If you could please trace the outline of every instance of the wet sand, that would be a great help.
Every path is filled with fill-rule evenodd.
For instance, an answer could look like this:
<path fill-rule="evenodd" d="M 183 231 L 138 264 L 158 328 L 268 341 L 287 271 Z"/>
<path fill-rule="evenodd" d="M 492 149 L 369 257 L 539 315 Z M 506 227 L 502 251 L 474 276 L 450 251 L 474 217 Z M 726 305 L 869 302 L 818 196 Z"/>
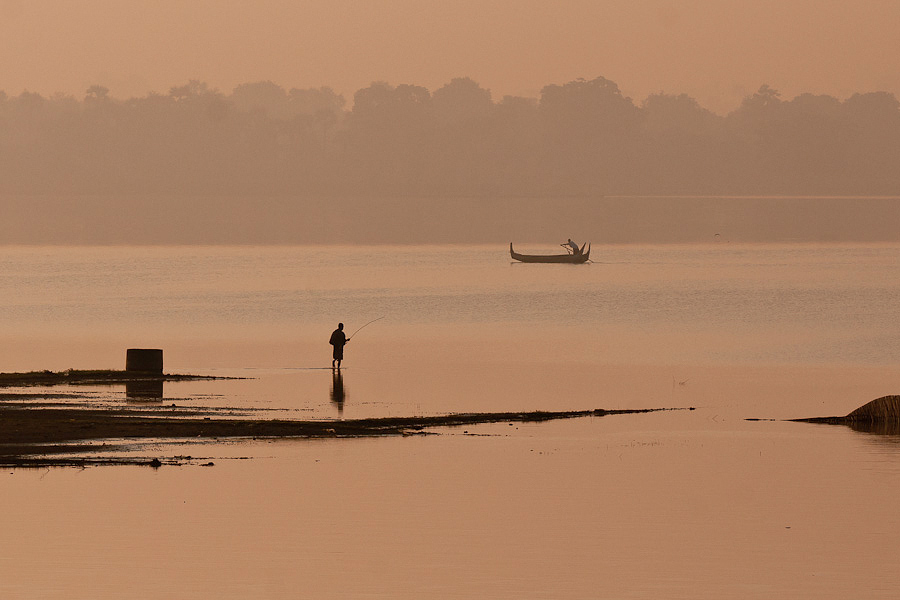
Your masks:
<path fill-rule="evenodd" d="M 174 404 L 149 408 L 92 408 L 87 401 L 81 405 L 53 401 L 57 397 L 78 398 L 77 394 L 18 392 L 0 393 L 0 419 L 5 433 L 0 443 L 0 465 L 26 467 L 67 466 L 84 466 L 98 464 L 140 464 L 154 466 L 185 462 L 179 458 L 162 460 L 155 457 L 76 456 L 79 452 L 98 451 L 97 442 L 104 440 L 141 440 L 152 441 L 182 439 L 216 440 L 222 438 L 324 438 L 417 435 L 426 434 L 428 429 L 495 423 L 530 422 L 675 410 L 694 410 L 685 408 L 599 409 L 559 411 L 460 413 L 432 416 L 392 417 L 343 420 L 296 420 L 222 417 L 235 414 L 230 409 L 188 408 Z M 48 371 L 24 374 L 0 374 L 0 388 L 36 385 L 48 387 L 61 383 L 123 383 L 156 379 L 169 380 L 222 379 L 190 375 L 168 375 L 156 376 L 115 371 L 86 371 L 54 373 Z M 113 441 L 102 448 L 107 452 L 117 450 Z"/>
<path fill-rule="evenodd" d="M 438 416 L 376 418 L 336 421 L 241 419 L 224 419 L 198 416 L 195 411 L 176 407 L 149 412 L 126 409 L 109 410 L 11 406 L 0 404 L 0 418 L 7 432 L 0 446 L 0 463 L 4 466 L 84 466 L 92 464 L 160 464 L 149 458 L 56 457 L 52 455 L 98 449 L 92 442 L 109 439 L 124 439 L 154 441 L 169 439 L 269 438 L 300 437 L 309 438 L 413 435 L 426 433 L 425 429 L 509 422 L 536 422 L 560 419 L 642 413 L 676 409 L 660 408 L 613 410 L 597 409 L 577 411 L 549 411 L 451 414 Z M 114 450 L 114 445 L 104 449 Z"/>
<path fill-rule="evenodd" d="M 111 370 L 80 370 L 70 369 L 65 371 L 52 371 L 48 370 L 19 373 L 0 373 L 0 388 L 35 386 L 50 386 L 66 384 L 83 385 L 129 383 L 153 381 L 185 381 L 235 379 L 231 377 L 206 376 L 187 374 L 158 374 L 135 371 Z"/>

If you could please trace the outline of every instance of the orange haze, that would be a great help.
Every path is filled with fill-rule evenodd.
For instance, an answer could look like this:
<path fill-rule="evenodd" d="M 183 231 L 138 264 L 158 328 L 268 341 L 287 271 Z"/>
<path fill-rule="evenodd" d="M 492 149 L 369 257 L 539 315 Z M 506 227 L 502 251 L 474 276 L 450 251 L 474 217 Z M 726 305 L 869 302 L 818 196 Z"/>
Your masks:
<path fill-rule="evenodd" d="M 81 98 L 89 85 L 102 84 L 117 98 L 141 96 L 198 78 L 228 94 L 237 84 L 270 79 L 286 88 L 329 86 L 348 97 L 374 80 L 421 85 L 434 90 L 454 77 L 469 76 L 491 90 L 496 101 L 506 94 L 536 96 L 543 85 L 602 75 L 614 81 L 639 104 L 651 92 L 686 93 L 720 115 L 737 107 L 741 99 L 766 83 L 789 98 L 804 92 L 846 97 L 856 92 L 887 91 L 900 96 L 900 34 L 900 4 L 894 0 L 758 0 L 751 2 L 712 0 L 561 0 L 552 3 L 541 0 L 275 0 L 158 0 L 136 3 L 117 0 L 0 0 L 0 89 L 13 96 L 26 89 L 46 96 L 60 91 Z"/>

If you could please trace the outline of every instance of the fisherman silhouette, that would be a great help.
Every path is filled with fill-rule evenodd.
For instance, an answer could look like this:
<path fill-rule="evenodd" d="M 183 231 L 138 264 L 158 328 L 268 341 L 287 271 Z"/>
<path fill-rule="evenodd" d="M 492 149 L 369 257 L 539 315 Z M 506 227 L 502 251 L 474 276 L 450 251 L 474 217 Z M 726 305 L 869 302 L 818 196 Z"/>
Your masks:
<path fill-rule="evenodd" d="M 343 356 L 343 349 L 348 340 L 343 330 L 344 326 L 343 323 L 339 323 L 337 328 L 331 335 L 329 342 L 333 347 L 333 357 L 332 368 L 335 368 L 335 364 L 339 370 L 340 369 Z"/>

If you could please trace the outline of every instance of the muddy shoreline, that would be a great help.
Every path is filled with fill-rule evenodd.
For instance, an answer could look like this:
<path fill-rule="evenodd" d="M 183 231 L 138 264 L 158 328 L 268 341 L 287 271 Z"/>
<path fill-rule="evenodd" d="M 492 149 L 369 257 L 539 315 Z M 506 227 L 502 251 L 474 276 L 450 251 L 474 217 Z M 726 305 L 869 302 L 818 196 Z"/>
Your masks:
<path fill-rule="evenodd" d="M 87 397 L 75 393 L 52 391 L 56 385 L 107 385 L 151 381 L 215 380 L 229 378 L 191 375 L 169 375 L 113 371 L 70 371 L 60 372 L 0 373 L 0 467 L 86 466 L 113 464 L 136 464 L 154 466 L 191 463 L 191 457 L 139 457 L 110 455 L 127 443 L 179 441 L 212 442 L 220 440 L 280 438 L 354 438 L 380 436 L 425 435 L 432 429 L 498 423 L 532 423 L 552 420 L 694 409 L 662 408 L 645 409 L 462 413 L 428 416 L 394 417 L 336 420 L 306 420 L 266 419 L 225 408 L 189 407 L 175 405 L 98 407 Z"/>
<path fill-rule="evenodd" d="M 78 385 L 119 384 L 149 382 L 165 382 L 238 379 L 233 377 L 209 376 L 185 374 L 161 374 L 136 371 L 114 370 L 78 370 L 70 369 L 65 371 L 36 371 L 20 373 L 0 373 L 0 388 L 19 387 L 43 387 L 61 385 Z"/>
<path fill-rule="evenodd" d="M 531 412 L 463 413 L 433 416 L 372 418 L 334 421 L 196 418 L 179 413 L 176 417 L 161 410 L 151 415 L 127 410 L 102 410 L 59 408 L 35 408 L 0 406 L 0 420 L 3 424 L 3 439 L 0 443 L 0 465 L 8 467 L 84 465 L 93 464 L 149 464 L 149 459 L 104 459 L 53 456 L 88 450 L 97 451 L 96 441 L 119 439 L 157 441 L 187 439 L 198 441 L 245 438 L 351 438 L 424 434 L 428 429 L 496 423 L 522 423 L 586 417 L 645 413 L 678 409 L 657 408 L 624 410 L 538 411 Z"/>
<path fill-rule="evenodd" d="M 201 411 L 162 408 L 151 410 L 30 407 L 26 405 L 12 405 L 0 402 L 0 421 L 3 433 L 0 442 L 0 467 L 85 466 L 99 464 L 151 464 L 151 458 L 71 457 L 79 452 L 115 451 L 115 440 L 156 442 L 170 440 L 213 441 L 223 439 L 298 438 L 351 438 L 427 434 L 429 429 L 497 423 L 531 423 L 562 419 L 645 413 L 680 409 L 658 408 L 621 410 L 539 411 L 530 412 L 462 413 L 433 416 L 373 418 L 346 420 L 297 420 L 200 417 Z M 99 448 L 98 443 L 109 439 L 110 445 Z"/>

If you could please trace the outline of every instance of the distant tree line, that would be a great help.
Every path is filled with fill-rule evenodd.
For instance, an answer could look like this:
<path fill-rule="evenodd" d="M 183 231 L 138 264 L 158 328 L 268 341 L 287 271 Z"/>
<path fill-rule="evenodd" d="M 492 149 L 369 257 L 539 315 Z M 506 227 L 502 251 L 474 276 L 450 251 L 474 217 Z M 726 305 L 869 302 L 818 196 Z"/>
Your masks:
<path fill-rule="evenodd" d="M 745 99 L 735 111 L 723 116 L 712 113 L 688 95 L 653 94 L 639 104 L 624 96 L 615 82 L 600 77 L 544 87 L 539 98 L 507 96 L 495 101 L 488 90 L 468 78 L 455 79 L 433 92 L 421 86 L 375 83 L 354 93 L 352 104 L 329 88 L 287 90 L 271 82 L 246 83 L 226 94 L 193 80 L 168 92 L 123 100 L 111 98 L 107 88 L 94 84 L 81 99 L 59 93 L 48 98 L 26 91 L 12 97 L 0 91 L 0 192 L 22 194 L 327 194 L 433 196 L 532 196 L 638 194 L 900 195 L 900 102 L 889 92 L 858 93 L 842 101 L 831 96 L 804 94 L 788 100 L 766 85 Z"/>

